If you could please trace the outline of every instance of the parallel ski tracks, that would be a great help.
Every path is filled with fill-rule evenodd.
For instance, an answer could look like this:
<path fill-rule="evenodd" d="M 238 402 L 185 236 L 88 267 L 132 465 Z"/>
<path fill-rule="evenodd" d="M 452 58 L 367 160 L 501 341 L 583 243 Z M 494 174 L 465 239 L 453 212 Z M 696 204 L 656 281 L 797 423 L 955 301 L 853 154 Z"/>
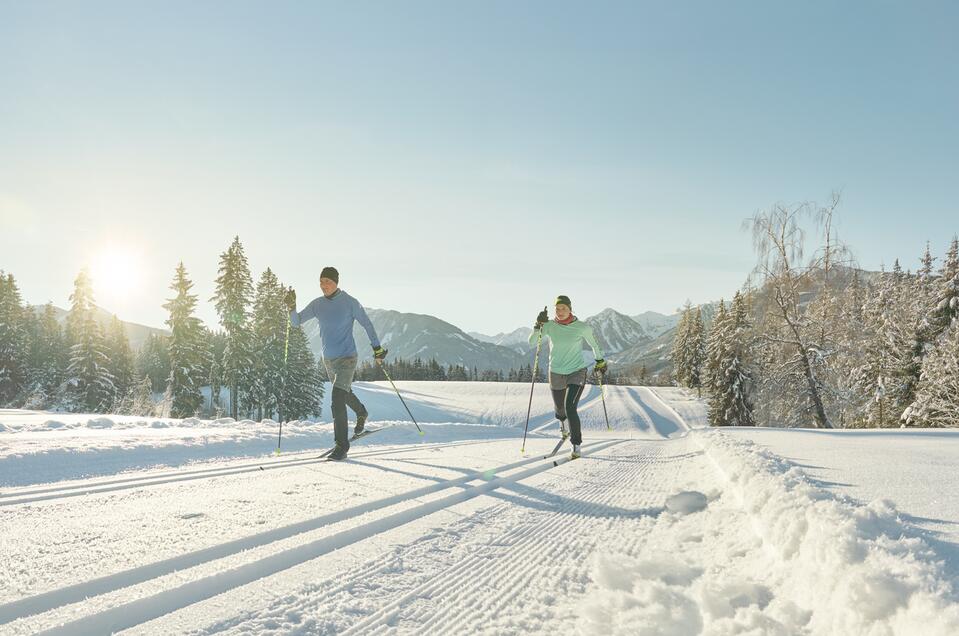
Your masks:
<path fill-rule="evenodd" d="M 307 451 L 309 457 L 299 457 L 267 462 L 262 461 L 232 466 L 193 470 L 169 471 L 162 473 L 102 481 L 87 484 L 81 483 L 69 485 L 39 488 L 21 489 L 0 493 L 0 507 L 100 494 L 145 487 L 285 468 L 294 468 L 323 462 L 323 458 L 316 455 L 316 451 Z M 488 443 L 489 439 L 477 441 L 458 441 L 443 443 L 408 445 L 381 450 L 354 452 L 351 457 L 369 457 L 436 448 L 446 448 Z"/>
<path fill-rule="evenodd" d="M 422 633 L 461 633 L 489 628 L 487 617 L 499 615 L 521 590 L 542 589 L 536 585 L 537 579 L 549 579 L 548 588 L 557 588 L 557 579 L 575 580 L 583 568 L 570 562 L 574 555 L 587 555 L 595 546 L 596 539 L 588 530 L 589 510 L 603 507 L 621 499 L 624 491 L 633 490 L 665 448 L 656 444 L 624 475 L 619 473 L 615 482 L 605 483 L 595 482 L 576 491 L 579 502 L 561 512 L 545 514 L 531 513 L 529 522 L 508 531 L 493 547 L 458 562 L 446 571 L 404 594 L 365 619 L 351 626 L 342 634 L 376 634 L 394 632 L 398 623 L 405 619 Z M 473 603 L 426 602 L 424 607 L 411 610 L 406 617 L 401 614 L 417 599 L 474 599 Z M 510 549 L 508 559 L 496 558 L 496 547 L 505 545 Z M 481 590 L 496 590 L 493 594 L 478 593 Z M 648 509 L 649 514 L 656 514 L 658 510 Z M 489 512 L 491 517 L 503 509 Z M 654 490 L 663 490 L 661 483 Z"/>
<path fill-rule="evenodd" d="M 182 555 L 0 605 L 0 625 L 52 610 L 96 596 L 155 579 L 179 570 L 201 565 L 251 549 L 289 538 L 367 513 L 418 500 L 422 496 L 453 488 L 462 489 L 445 497 L 413 506 L 349 529 L 257 559 L 249 563 L 99 612 L 46 632 L 52 634 L 101 634 L 128 628 L 305 562 L 356 542 L 410 522 L 512 483 L 518 482 L 565 463 L 550 456 L 540 455 L 476 472 L 356 506 Z M 624 442 L 620 438 L 584 445 L 584 455 L 595 453 Z M 467 486 L 478 479 L 480 484 Z"/>

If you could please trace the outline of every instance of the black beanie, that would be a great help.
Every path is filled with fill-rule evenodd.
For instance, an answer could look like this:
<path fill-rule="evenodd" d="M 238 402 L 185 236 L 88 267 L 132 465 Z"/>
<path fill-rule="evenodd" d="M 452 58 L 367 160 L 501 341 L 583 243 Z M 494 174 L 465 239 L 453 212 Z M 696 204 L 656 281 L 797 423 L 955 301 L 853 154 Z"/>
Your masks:
<path fill-rule="evenodd" d="M 327 266 L 321 271 L 320 278 L 327 278 L 332 280 L 338 284 L 339 280 L 339 274 L 335 267 Z"/>
<path fill-rule="evenodd" d="M 564 295 L 559 295 L 556 300 L 555 304 L 563 304 L 571 308 L 571 301 L 568 296 Z"/>

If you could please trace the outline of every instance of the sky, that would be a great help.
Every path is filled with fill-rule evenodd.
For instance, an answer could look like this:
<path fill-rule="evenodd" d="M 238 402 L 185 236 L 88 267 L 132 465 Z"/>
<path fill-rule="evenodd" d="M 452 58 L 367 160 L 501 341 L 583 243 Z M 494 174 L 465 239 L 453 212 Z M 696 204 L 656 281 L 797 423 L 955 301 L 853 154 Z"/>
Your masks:
<path fill-rule="evenodd" d="M 79 269 L 92 268 L 97 303 L 128 321 L 162 327 L 175 266 L 183 261 L 199 295 L 198 317 L 215 326 L 212 297 L 219 256 L 239 235 L 256 278 L 269 266 L 305 302 L 319 294 L 318 275 L 325 264 L 339 268 L 342 287 L 369 307 L 435 315 L 466 330 L 492 334 L 525 325 L 560 293 L 572 297 L 574 312 L 585 317 L 609 307 L 631 314 L 732 297 L 756 261 L 742 220 L 777 203 L 824 202 L 841 189 L 838 230 L 865 268 L 876 269 L 898 257 L 913 269 L 928 239 L 939 255 L 959 228 L 959 37 L 959 4 L 951 2 L 609 2 L 587 3 L 535 2 L 21 2 L 0 0 L 0 268 L 14 275 L 26 302 L 66 305 Z"/>

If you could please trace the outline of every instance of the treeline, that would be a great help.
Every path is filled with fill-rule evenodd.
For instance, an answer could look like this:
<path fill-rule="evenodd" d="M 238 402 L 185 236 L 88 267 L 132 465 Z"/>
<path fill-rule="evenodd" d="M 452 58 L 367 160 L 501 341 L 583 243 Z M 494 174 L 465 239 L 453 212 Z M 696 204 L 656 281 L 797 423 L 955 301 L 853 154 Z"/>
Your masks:
<path fill-rule="evenodd" d="M 238 236 L 221 256 L 214 298 L 223 331 L 209 331 L 194 315 L 198 297 L 190 292 L 193 285 L 182 262 L 177 266 L 171 284 L 172 296 L 163 306 L 168 312 L 169 335 L 152 335 L 135 356 L 121 323 L 115 315 L 105 331 L 97 321 L 91 280 L 85 270 L 77 276 L 65 323 L 62 327 L 51 304 L 38 312 L 24 305 L 13 274 L 0 272 L 0 404 L 18 407 L 83 412 L 188 417 L 206 413 L 286 420 L 319 416 L 323 393 L 322 374 L 301 328 L 289 328 L 288 313 L 283 300 L 286 289 L 268 267 L 255 286 Z M 228 388 L 229 404 L 220 404 L 221 388 Z M 209 401 L 205 404 L 202 388 L 209 387 Z"/>
<path fill-rule="evenodd" d="M 475 367 L 454 364 L 446 365 L 440 364 L 434 357 L 427 361 L 418 357 L 410 361 L 402 359 L 386 359 L 382 365 L 393 380 L 420 381 L 472 381 L 495 382 L 530 382 L 532 378 L 532 365 L 525 365 L 519 369 L 511 369 L 507 371 L 487 369 L 479 370 Z M 385 376 L 379 364 L 368 360 L 359 365 L 355 377 L 357 381 L 377 381 L 384 380 Z M 545 374 L 539 369 L 537 381 L 545 381 Z"/>
<path fill-rule="evenodd" d="M 776 207 L 758 214 L 749 222 L 759 262 L 746 288 L 735 297 L 728 312 L 724 302 L 713 321 L 706 325 L 699 310 L 687 306 L 677 330 L 672 353 L 676 382 L 707 394 L 712 425 L 748 425 L 838 427 L 959 426 L 959 240 L 953 236 L 939 266 L 928 243 L 915 272 L 904 270 L 897 259 L 890 271 L 871 273 L 859 270 L 833 228 L 838 197 L 830 206 L 816 210 L 808 205 Z M 819 237 L 809 258 L 808 236 Z M 816 232 L 807 231 L 807 221 L 815 221 Z"/>

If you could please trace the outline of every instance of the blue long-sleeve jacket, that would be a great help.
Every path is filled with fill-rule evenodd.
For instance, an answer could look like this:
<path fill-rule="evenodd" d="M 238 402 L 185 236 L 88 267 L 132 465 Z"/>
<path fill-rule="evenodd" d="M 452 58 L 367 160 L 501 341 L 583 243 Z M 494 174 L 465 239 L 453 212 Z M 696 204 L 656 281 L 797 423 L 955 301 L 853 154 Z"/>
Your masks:
<path fill-rule="evenodd" d="M 297 326 L 312 318 L 316 318 L 319 324 L 324 358 L 330 359 L 357 355 L 356 345 L 353 336 L 353 321 L 357 321 L 365 330 L 370 340 L 371 345 L 375 348 L 381 345 L 372 323 L 360 303 L 342 289 L 338 289 L 331 297 L 322 296 L 315 299 L 306 306 L 302 312 L 290 311 L 290 319 L 292 326 Z"/>

